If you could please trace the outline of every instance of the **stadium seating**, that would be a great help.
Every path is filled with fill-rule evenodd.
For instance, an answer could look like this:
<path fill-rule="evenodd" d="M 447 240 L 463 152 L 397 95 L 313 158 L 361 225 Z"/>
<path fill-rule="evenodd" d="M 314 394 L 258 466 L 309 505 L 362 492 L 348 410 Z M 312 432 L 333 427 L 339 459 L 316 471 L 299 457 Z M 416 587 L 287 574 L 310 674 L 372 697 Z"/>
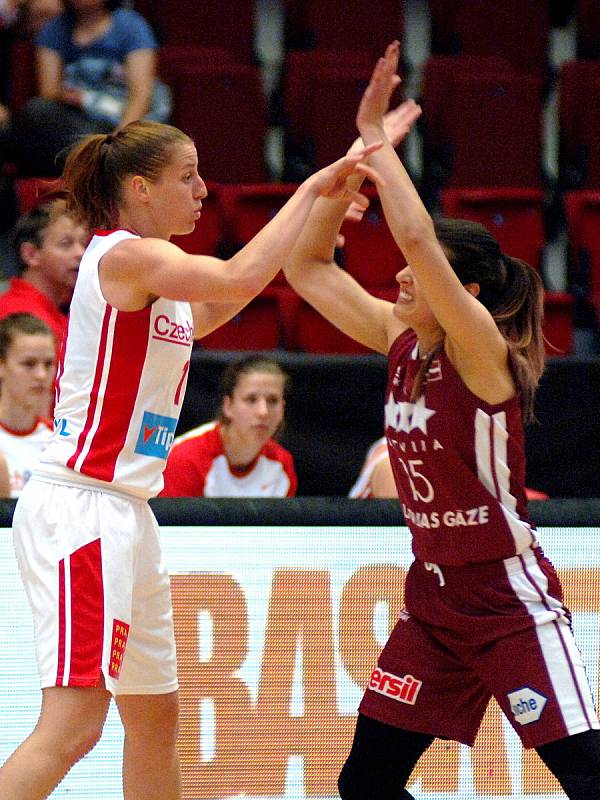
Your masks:
<path fill-rule="evenodd" d="M 575 298 L 571 294 L 564 292 L 547 292 L 544 297 L 544 311 L 543 330 L 547 357 L 560 357 L 572 354 L 574 347 L 574 314 Z"/>
<path fill-rule="evenodd" d="M 307 303 L 301 300 L 297 308 L 291 340 L 291 349 L 310 353 L 333 354 L 361 354 L 372 353 L 370 349 L 355 341 L 346 335 L 329 322 Z M 384 289 L 371 290 L 373 294 L 394 303 L 398 295 L 398 286 Z"/>
<path fill-rule="evenodd" d="M 340 6 L 339 0 L 285 0 L 287 39 L 288 49 L 327 49 L 346 50 L 350 48 L 367 52 L 372 60 L 382 54 L 386 46 L 394 39 L 403 40 L 403 9 L 404 3 L 399 0 L 353 0 Z"/>
<path fill-rule="evenodd" d="M 447 216 L 468 219 L 481 223 L 495 236 L 504 252 L 525 261 L 538 270 L 542 269 L 542 258 L 545 242 L 544 219 L 544 194 L 540 189 L 508 188 L 472 189 L 445 189 L 440 194 L 442 212 Z"/>
<path fill-rule="evenodd" d="M 390 287 L 397 293 L 398 287 L 396 280 L 396 273 L 405 266 L 405 260 L 387 225 L 376 189 L 367 185 L 360 190 L 370 198 L 370 205 L 360 223 L 345 222 L 340 232 L 344 235 L 345 243 L 340 256 L 340 264 L 363 286 L 369 290 Z"/>
<path fill-rule="evenodd" d="M 600 101 L 600 61 L 587 60 L 565 62 L 561 67 L 558 86 L 559 92 L 559 122 L 560 152 L 559 157 L 560 185 L 563 190 L 571 190 L 587 188 L 600 188 L 600 142 L 597 134 L 600 115 L 598 108 Z"/>
<path fill-rule="evenodd" d="M 15 190 L 17 202 L 17 211 L 19 215 L 26 213 L 39 204 L 46 202 L 62 193 L 63 188 L 60 180 L 42 177 L 15 178 Z"/>
<path fill-rule="evenodd" d="M 596 0 L 576 0 L 576 31 L 577 47 L 576 51 L 578 59 L 594 59 L 600 57 L 600 6 Z"/>
<path fill-rule="evenodd" d="M 231 320 L 197 342 L 197 346 L 206 349 L 229 350 L 268 350 L 278 348 L 282 340 L 281 322 L 277 298 L 261 295 L 253 300 Z"/>
<path fill-rule="evenodd" d="M 513 187 L 542 188 L 541 147 L 542 121 L 542 80 L 529 75 L 506 74 L 502 76 L 489 74 L 449 73 L 446 100 L 434 122 L 425 118 L 425 169 L 429 171 L 429 183 L 442 186 L 467 188 L 496 187 Z M 425 93 L 423 100 L 425 109 L 430 109 L 432 104 Z"/>
<path fill-rule="evenodd" d="M 429 0 L 431 19 L 431 49 L 434 54 L 500 55 L 506 58 L 519 72 L 532 74 L 545 79 L 548 66 L 548 49 L 550 38 L 550 22 L 549 5 L 546 0 L 494 0 L 493 6 L 483 2 L 475 3 L 471 0 Z"/>
<path fill-rule="evenodd" d="M 255 18 L 255 0 L 177 0 L 176 9 L 171 0 L 153 0 L 149 2 L 136 3 L 136 8 L 153 24 L 162 45 L 195 45 L 226 48 L 231 51 L 236 62 L 250 64 L 253 59 L 253 53 Z"/>
<path fill-rule="evenodd" d="M 222 183 L 260 182 L 266 180 L 264 153 L 264 139 L 266 131 L 266 106 L 260 70 L 257 66 L 221 63 L 198 65 L 180 65 L 173 68 L 171 84 L 174 96 L 173 124 L 185 131 L 195 141 L 199 157 L 199 172 L 206 179 Z"/>
<path fill-rule="evenodd" d="M 570 279 L 579 289 L 596 310 L 596 314 L 600 316 L 600 192 L 586 191 L 573 191 L 565 194 L 564 201 L 567 223 L 570 253 Z"/>

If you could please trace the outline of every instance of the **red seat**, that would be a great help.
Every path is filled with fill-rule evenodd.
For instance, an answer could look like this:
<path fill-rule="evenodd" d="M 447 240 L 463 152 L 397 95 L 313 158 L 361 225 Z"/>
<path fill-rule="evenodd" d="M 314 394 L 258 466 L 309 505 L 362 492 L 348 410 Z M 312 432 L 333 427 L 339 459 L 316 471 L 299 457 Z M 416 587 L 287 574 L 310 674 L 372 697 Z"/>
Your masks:
<path fill-rule="evenodd" d="M 254 24 L 255 0 L 177 0 L 176 6 L 169 0 L 154 0 L 147 12 L 147 18 L 154 26 L 163 45 L 198 45 L 212 47 L 221 47 L 231 51 L 237 61 L 241 63 L 251 63 L 253 56 Z"/>
<path fill-rule="evenodd" d="M 64 188 L 60 180 L 42 177 L 15 178 L 15 189 L 17 200 L 17 208 L 19 215 L 25 214 L 36 206 L 49 201 L 63 194 Z"/>
<path fill-rule="evenodd" d="M 274 296 L 260 295 L 253 300 L 232 319 L 199 341 L 199 346 L 205 349 L 232 350 L 267 350 L 279 348 L 281 340 L 281 322 L 277 300 Z"/>
<path fill-rule="evenodd" d="M 189 66 L 202 65 L 229 64 L 234 63 L 233 53 L 224 47 L 212 47 L 188 44 L 181 45 L 163 45 L 158 52 L 158 71 L 163 80 L 170 84 L 175 77 L 179 69 Z"/>
<path fill-rule="evenodd" d="M 266 106 L 260 70 L 256 66 L 232 64 L 181 66 L 174 70 L 172 81 L 174 100 L 173 123 L 191 136 L 198 150 L 200 174 L 206 179 L 223 183 L 248 183 L 265 181 L 264 140 L 266 129 Z"/>
<path fill-rule="evenodd" d="M 504 187 L 542 188 L 541 151 L 542 109 L 542 83 L 540 79 L 527 75 L 506 75 L 502 77 L 457 74 L 449 77 L 446 103 L 435 125 L 426 127 L 428 159 L 435 158 L 439 165 L 437 178 L 439 184 L 461 188 Z"/>
<path fill-rule="evenodd" d="M 189 234 L 181 236 L 173 236 L 171 240 L 185 251 L 192 254 L 218 255 L 223 236 L 223 229 L 222 210 L 220 202 L 220 194 L 221 188 L 218 184 L 210 183 L 207 184 L 208 195 L 202 202 L 201 218 L 196 224 L 194 231 Z"/>
<path fill-rule="evenodd" d="M 293 349 L 310 353 L 333 354 L 363 354 L 372 353 L 372 350 L 357 342 L 342 332 L 323 317 L 305 301 L 300 300 L 296 311 L 292 341 Z M 398 287 L 372 290 L 373 294 L 394 303 L 398 293 Z"/>
<path fill-rule="evenodd" d="M 398 0 L 353 0 L 340 6 L 339 0 L 286 0 L 286 23 L 288 35 L 288 49 L 294 48 L 344 50 L 352 49 L 367 52 L 372 60 L 382 55 L 386 47 L 392 40 L 397 39 L 401 42 L 403 37 L 403 3 Z"/>
<path fill-rule="evenodd" d="M 508 61 L 500 56 L 490 55 L 462 55 L 432 55 L 425 61 L 422 83 L 422 102 L 423 112 L 422 123 L 425 129 L 427 138 L 436 141 L 440 136 L 440 121 L 443 117 L 451 89 L 452 81 L 457 75 L 478 76 L 486 75 L 496 78 L 502 78 L 507 75 L 515 74 L 513 67 Z"/>
<path fill-rule="evenodd" d="M 576 191 L 565 194 L 564 201 L 569 239 L 570 271 L 573 283 L 578 285 L 596 310 L 597 315 L 600 315 L 600 192 L 582 191 Z"/>
<path fill-rule="evenodd" d="M 471 0 L 429 0 L 431 19 L 431 49 L 433 53 L 485 55 L 502 55 L 520 72 L 533 74 L 541 78 L 545 76 L 548 65 L 548 52 L 551 28 L 548 2 L 544 0 L 495 0 L 492 8 L 486 3 L 475 3 Z"/>
<path fill-rule="evenodd" d="M 345 243 L 342 253 L 342 266 L 363 286 L 370 289 L 376 287 L 393 287 L 397 293 L 396 275 L 405 265 L 406 261 L 389 230 L 376 189 L 367 185 L 360 190 L 370 198 L 369 207 L 360 223 L 347 222 L 343 224 L 341 231 L 345 238 Z"/>
<path fill-rule="evenodd" d="M 600 57 L 600 6 L 596 0 L 576 0 L 576 11 L 577 31 L 576 35 L 577 43 L 577 57 L 581 59 L 595 59 Z"/>
<path fill-rule="evenodd" d="M 249 242 L 275 215 L 297 189 L 297 184 L 273 183 L 230 185 L 223 188 L 221 196 L 224 217 L 226 221 L 226 237 L 228 245 L 235 251 Z M 287 285 L 281 270 L 272 281 L 273 285 Z"/>
<path fill-rule="evenodd" d="M 306 118 L 306 108 L 309 92 L 308 76 L 323 68 L 340 68 L 361 69 L 363 76 L 368 76 L 373 68 L 373 59 L 371 54 L 361 51 L 320 49 L 307 51 L 301 50 L 291 51 L 286 56 L 283 66 L 283 100 L 286 131 L 293 139 L 297 139 L 301 134 Z"/>
<path fill-rule="evenodd" d="M 293 144 L 307 154 L 307 159 L 313 168 L 321 168 L 341 157 L 356 138 L 356 112 L 370 76 L 371 68 L 360 66 L 337 66 L 333 67 L 316 65 L 312 70 L 306 73 L 304 83 L 305 92 L 298 114 L 298 128 L 288 131 Z M 391 103 L 396 104 L 399 99 L 394 99 Z"/>
<path fill-rule="evenodd" d="M 600 101 L 600 62 L 591 60 L 568 62 L 562 65 L 559 80 L 559 120 L 560 152 L 559 161 L 561 186 L 566 189 L 600 188 L 600 145 L 597 134 L 600 117 L 597 107 Z"/>
<path fill-rule="evenodd" d="M 545 292 L 544 301 L 544 311 L 543 330 L 546 348 L 546 356 L 551 357 L 559 357 L 572 354 L 574 345 L 574 311 L 575 299 L 571 294 L 560 292 Z"/>
<path fill-rule="evenodd" d="M 446 216 L 472 220 L 483 224 L 496 238 L 504 253 L 521 259 L 540 271 L 542 264 L 542 257 L 545 241 L 544 216 L 544 194 L 541 190 L 518 188 L 493 188 L 491 189 L 447 189 L 441 192 L 441 209 Z"/>

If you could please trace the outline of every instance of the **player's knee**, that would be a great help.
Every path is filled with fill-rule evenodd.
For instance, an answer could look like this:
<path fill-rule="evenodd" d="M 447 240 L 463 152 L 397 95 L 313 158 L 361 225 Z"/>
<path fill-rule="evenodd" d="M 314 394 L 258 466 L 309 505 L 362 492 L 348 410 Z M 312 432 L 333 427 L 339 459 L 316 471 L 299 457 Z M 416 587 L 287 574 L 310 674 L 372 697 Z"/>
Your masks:
<path fill-rule="evenodd" d="M 53 746 L 62 762 L 68 765 L 74 765 L 91 751 L 98 742 L 102 734 L 103 726 L 103 721 L 101 722 L 89 722 L 82 726 L 71 730 L 68 736 L 59 737 L 55 738 Z"/>

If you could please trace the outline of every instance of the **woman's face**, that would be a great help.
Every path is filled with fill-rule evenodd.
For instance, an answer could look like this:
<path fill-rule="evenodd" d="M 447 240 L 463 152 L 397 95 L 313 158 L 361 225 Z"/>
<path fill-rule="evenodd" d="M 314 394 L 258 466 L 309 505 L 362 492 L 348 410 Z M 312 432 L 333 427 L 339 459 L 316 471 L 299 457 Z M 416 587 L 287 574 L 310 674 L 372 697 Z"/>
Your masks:
<path fill-rule="evenodd" d="M 195 146 L 191 143 L 177 143 L 171 150 L 171 156 L 157 180 L 148 183 L 149 201 L 149 211 L 157 230 L 167 238 L 171 235 L 180 235 L 192 232 L 201 215 L 202 201 L 207 195 L 206 185 L 198 173 L 198 160 Z"/>
<path fill-rule="evenodd" d="M 284 389 L 284 380 L 282 376 L 264 372 L 250 372 L 240 376 L 231 397 L 227 396 L 223 397 L 223 413 L 228 422 L 227 428 L 230 436 L 237 436 L 246 443 L 254 443 L 258 452 L 268 439 L 274 435 L 283 421 L 285 408 Z"/>
<path fill-rule="evenodd" d="M 53 336 L 45 334 L 36 334 L 16 333 L 7 351 L 5 359 L 0 361 L 0 390 L 3 400 L 37 413 L 41 403 L 51 390 L 55 375 L 55 345 Z"/>
<path fill-rule="evenodd" d="M 413 328 L 435 320 L 427 302 L 409 265 L 397 273 L 396 278 L 399 285 L 399 294 L 393 312 L 396 317 L 406 324 Z"/>

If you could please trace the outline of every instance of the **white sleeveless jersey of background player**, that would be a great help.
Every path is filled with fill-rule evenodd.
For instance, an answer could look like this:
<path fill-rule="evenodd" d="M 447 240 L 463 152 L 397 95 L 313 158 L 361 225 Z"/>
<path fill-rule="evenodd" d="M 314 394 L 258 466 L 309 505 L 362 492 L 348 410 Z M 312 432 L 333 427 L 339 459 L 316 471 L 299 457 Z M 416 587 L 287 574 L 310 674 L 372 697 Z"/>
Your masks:
<path fill-rule="evenodd" d="M 367 499 L 372 497 L 372 492 L 371 479 L 376 466 L 388 457 L 388 449 L 386 437 L 381 437 L 372 444 L 367 453 L 359 475 L 348 495 L 351 498 Z"/>
<path fill-rule="evenodd" d="M 131 312 L 117 310 L 106 302 L 101 292 L 98 272 L 100 259 L 118 242 L 138 236 L 128 231 L 119 230 L 96 233 L 82 257 L 70 312 L 68 333 L 58 369 L 54 429 L 52 438 L 41 459 L 40 472 L 56 479 L 87 483 L 109 482 L 114 490 L 147 499 L 159 493 L 163 485 L 162 474 L 173 439 L 185 391 L 193 338 L 193 323 L 190 304 L 160 298 L 146 308 Z"/>
<path fill-rule="evenodd" d="M 31 430 L 25 431 L 15 431 L 0 424 L 0 451 L 6 458 L 10 481 L 11 498 L 18 497 L 38 463 L 41 453 L 47 446 L 51 436 L 52 428 L 49 422 L 43 419 L 39 418 Z"/>

